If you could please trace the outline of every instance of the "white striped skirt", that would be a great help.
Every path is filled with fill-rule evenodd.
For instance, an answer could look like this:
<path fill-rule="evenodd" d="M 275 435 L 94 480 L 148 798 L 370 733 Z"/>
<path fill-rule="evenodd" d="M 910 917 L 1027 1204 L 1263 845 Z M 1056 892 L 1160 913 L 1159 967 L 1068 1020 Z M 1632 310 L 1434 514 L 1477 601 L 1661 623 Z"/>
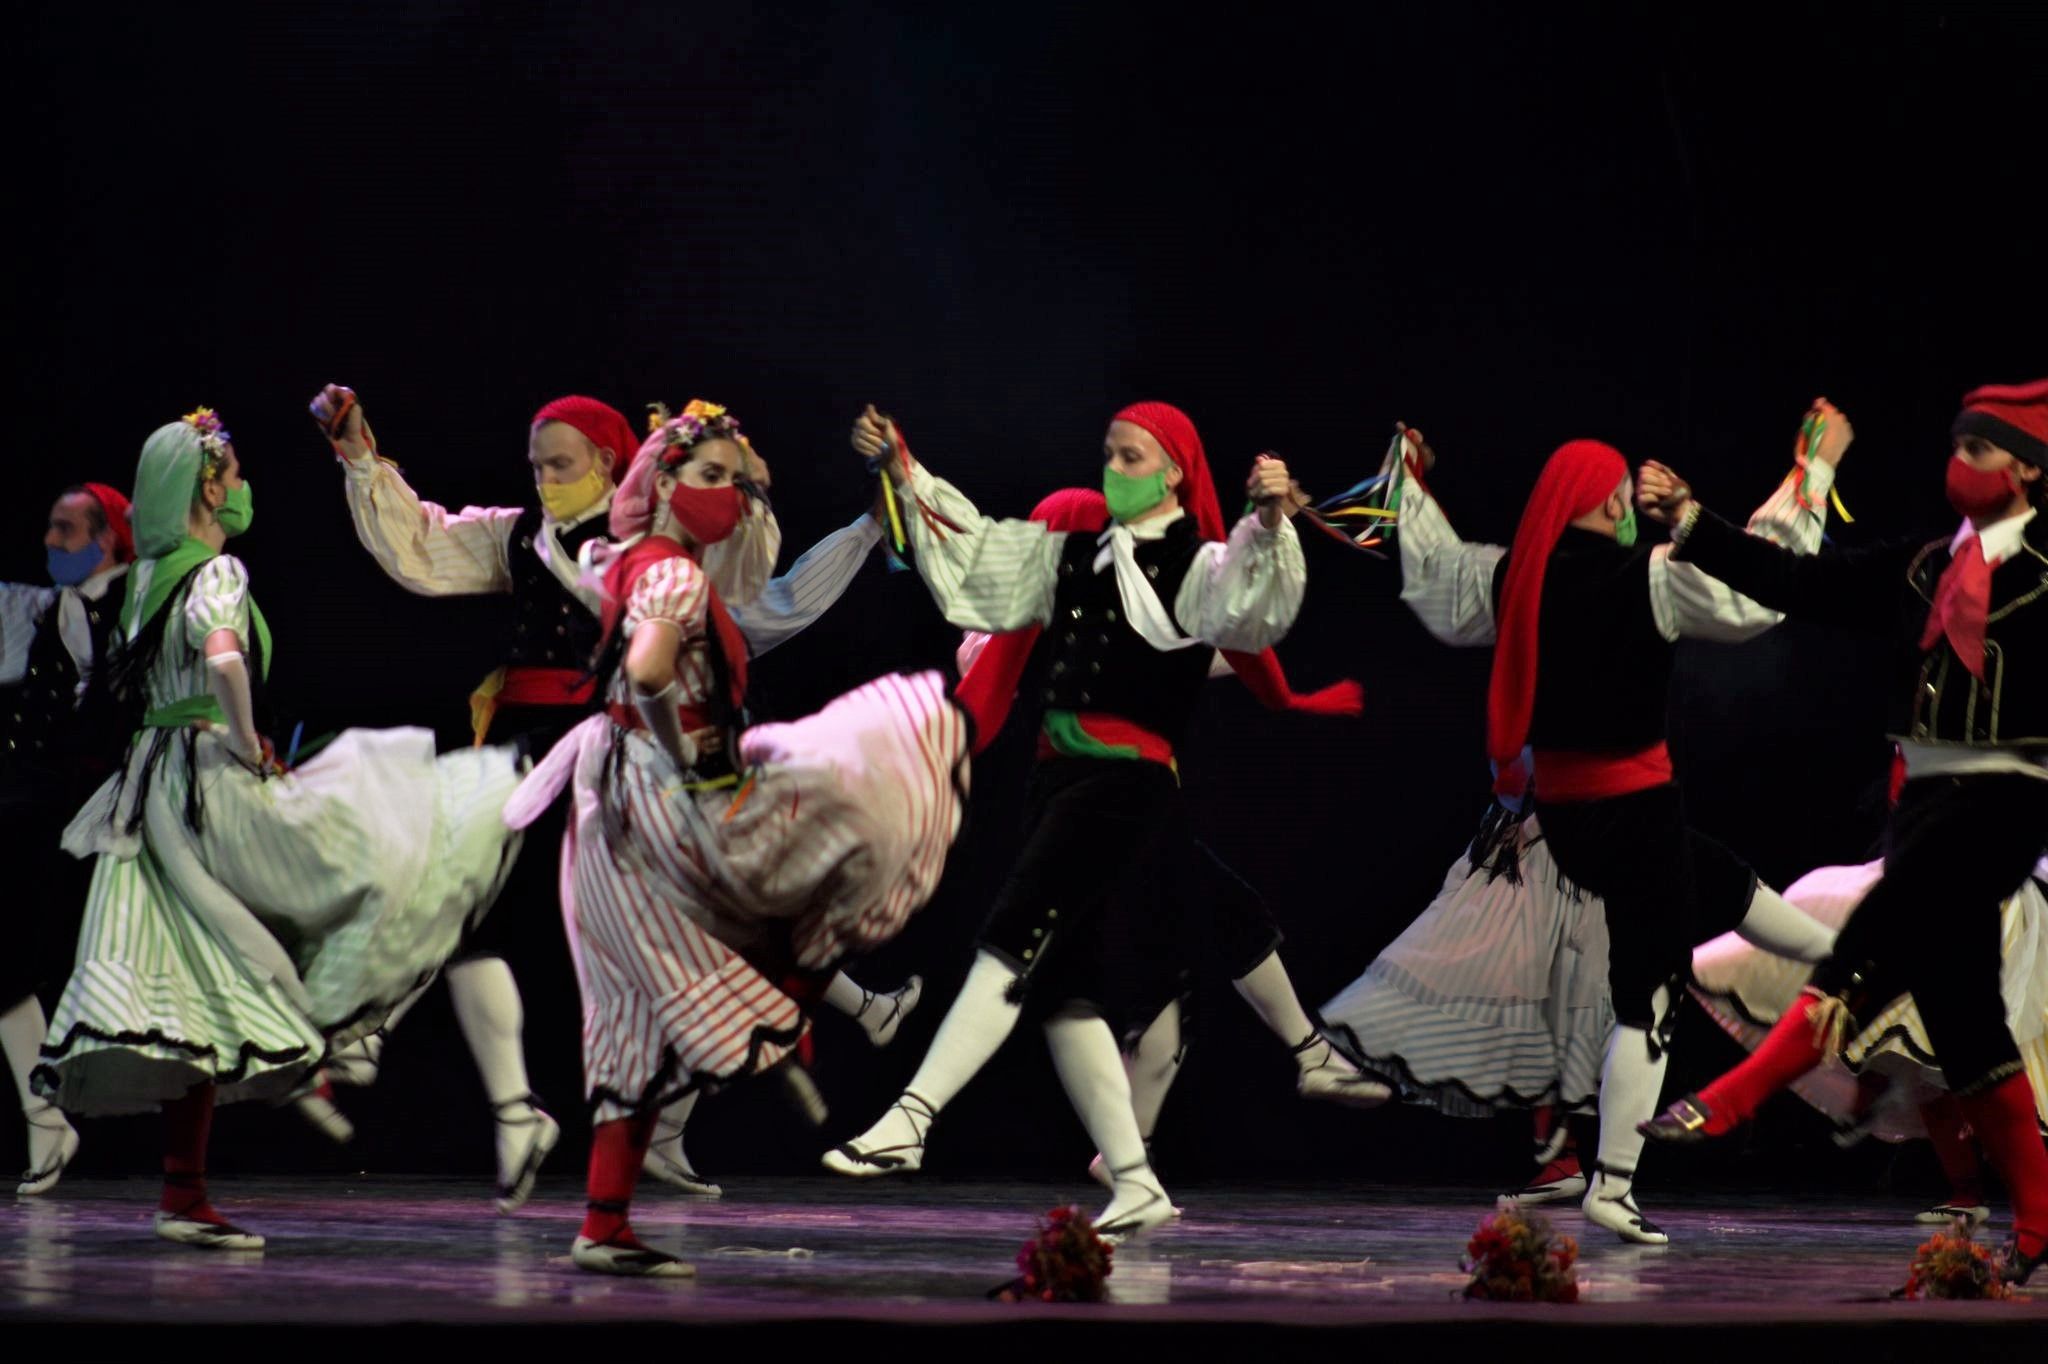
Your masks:
<path fill-rule="evenodd" d="M 1599 898 L 1576 891 L 1558 872 L 1533 818 L 1524 821 L 1519 881 L 1473 868 L 1466 855 L 1454 862 L 1436 899 L 1362 974 L 1321 1009 L 1325 1024 L 1344 1033 L 1369 1066 L 1394 1082 L 1402 1099 L 1466 1118 L 1549 1103 L 1567 1111 L 1590 1111 L 1596 1102 L 1601 1061 L 1615 1020 L 1607 980 L 1608 939 Z"/>
<path fill-rule="evenodd" d="M 97 858 L 73 972 L 54 1014 L 35 1076 L 36 1089 L 69 1111 L 92 1114 L 145 1111 L 210 1079 L 221 1102 L 286 1093 L 335 1045 L 367 1032 L 446 961 L 468 923 L 495 899 L 514 845 L 501 813 L 518 780 L 510 748 L 484 748 L 436 756 L 431 731 L 350 730 L 300 769 L 264 781 L 232 759 L 216 734 L 199 733 L 187 758 L 187 735 L 171 733 L 151 777 L 139 831 L 129 834 L 149 733 L 132 756 L 125 785 L 108 782 L 77 816 L 64 836 L 67 851 Z M 201 830 L 191 830 L 184 811 L 195 762 L 203 802 Z"/>
<path fill-rule="evenodd" d="M 934 892 L 964 812 L 968 733 L 937 672 L 881 677 L 796 723 L 759 725 L 740 736 L 736 758 L 744 779 L 738 788 L 691 791 L 653 740 L 594 715 L 564 737 L 514 796 L 505 818 L 523 828 L 568 786 L 574 802 L 563 846 L 562 910 L 583 997 L 586 1090 L 602 1122 L 758 1072 L 785 1057 L 808 1026 L 799 1007 L 743 955 L 754 944 L 772 941 L 799 968 L 817 972 L 893 938 Z M 621 762 L 609 761 L 615 739 L 624 746 Z"/>

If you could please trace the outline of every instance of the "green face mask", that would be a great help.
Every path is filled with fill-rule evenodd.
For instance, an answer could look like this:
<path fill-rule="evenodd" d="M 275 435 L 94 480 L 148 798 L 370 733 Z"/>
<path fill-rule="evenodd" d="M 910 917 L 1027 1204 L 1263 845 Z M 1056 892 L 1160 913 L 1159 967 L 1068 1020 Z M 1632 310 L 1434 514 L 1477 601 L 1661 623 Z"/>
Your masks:
<path fill-rule="evenodd" d="M 1135 478 L 1105 467 L 1103 475 L 1103 490 L 1110 516 L 1119 523 L 1127 522 L 1151 510 L 1161 502 L 1166 494 L 1166 473 L 1163 469 L 1145 478 Z"/>
<path fill-rule="evenodd" d="M 1616 523 L 1615 538 L 1622 547 L 1631 547 L 1637 542 L 1638 528 L 1634 505 L 1629 505 L 1620 520 Z"/>
<path fill-rule="evenodd" d="M 253 518 L 253 510 L 250 484 L 245 480 L 241 486 L 227 491 L 225 500 L 215 515 L 224 534 L 230 537 L 240 535 L 248 530 Z"/>

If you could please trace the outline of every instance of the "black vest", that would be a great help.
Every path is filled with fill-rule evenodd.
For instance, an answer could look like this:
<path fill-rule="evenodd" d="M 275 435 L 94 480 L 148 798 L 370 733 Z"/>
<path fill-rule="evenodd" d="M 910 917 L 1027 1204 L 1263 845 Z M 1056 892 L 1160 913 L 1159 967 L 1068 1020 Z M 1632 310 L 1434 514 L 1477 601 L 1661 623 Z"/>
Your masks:
<path fill-rule="evenodd" d="M 20 681 L 0 689 L 0 761 L 11 767 L 80 769 L 80 776 L 102 776 L 111 771 L 128 736 L 118 725 L 105 680 L 104 660 L 119 616 L 122 597 L 118 583 L 98 600 L 80 597 L 88 623 L 95 668 L 82 699 L 77 692 L 79 671 L 59 634 L 60 606 L 55 602 L 39 621 L 29 647 L 26 672 Z"/>
<path fill-rule="evenodd" d="M 1924 652 L 1917 647 L 1941 575 L 1951 561 L 1948 540 L 1927 544 L 1908 564 L 1902 641 L 1910 644 L 1911 691 L 1899 693 L 1907 704 L 1894 703 L 1891 719 L 1893 735 L 1920 742 L 2048 749 L 2048 512 L 2042 512 L 2028 526 L 2024 546 L 1993 570 L 1987 624 L 1983 682 L 1971 675 L 1945 636 Z"/>
<path fill-rule="evenodd" d="M 1649 546 L 1623 547 L 1610 537 L 1568 526 L 1547 564 L 1539 612 L 1537 681 L 1528 741 L 1533 748 L 1589 752 L 1633 752 L 1661 742 L 1666 738 L 1667 700 L 1674 648 L 1657 630 L 1649 599 Z M 1507 559 L 1500 560 L 1493 587 L 1497 610 Z"/>
<path fill-rule="evenodd" d="M 1107 713 L 1128 720 L 1180 748 L 1197 705 L 1213 651 L 1204 644 L 1170 652 L 1155 649 L 1126 621 L 1113 565 L 1096 574 L 1092 565 L 1101 548 L 1095 533 L 1075 532 L 1067 536 L 1059 564 L 1052 617 L 1034 651 L 1026 686 L 1046 708 Z M 1158 539 L 1135 542 L 1134 557 L 1169 613 L 1202 543 L 1192 517 L 1183 516 Z"/>
<path fill-rule="evenodd" d="M 509 555 L 514 615 L 502 661 L 510 665 L 584 669 L 590 667 L 600 639 L 600 622 L 589 607 L 568 590 L 540 558 L 537 542 L 543 522 L 541 510 L 528 507 L 514 524 Z M 585 544 L 603 537 L 608 531 L 608 519 L 601 514 L 556 537 L 564 552 L 574 558 Z"/>

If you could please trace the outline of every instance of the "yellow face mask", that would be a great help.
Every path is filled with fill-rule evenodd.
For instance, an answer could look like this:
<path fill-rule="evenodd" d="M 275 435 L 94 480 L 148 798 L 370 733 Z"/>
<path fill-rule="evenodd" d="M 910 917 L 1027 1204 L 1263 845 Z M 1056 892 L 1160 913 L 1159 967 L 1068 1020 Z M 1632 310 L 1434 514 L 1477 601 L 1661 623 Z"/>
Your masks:
<path fill-rule="evenodd" d="M 568 483 L 541 483 L 536 486 L 543 507 L 548 516 L 558 521 L 573 518 L 596 504 L 605 494 L 609 487 L 600 464 L 594 461 L 591 468 L 582 478 Z"/>

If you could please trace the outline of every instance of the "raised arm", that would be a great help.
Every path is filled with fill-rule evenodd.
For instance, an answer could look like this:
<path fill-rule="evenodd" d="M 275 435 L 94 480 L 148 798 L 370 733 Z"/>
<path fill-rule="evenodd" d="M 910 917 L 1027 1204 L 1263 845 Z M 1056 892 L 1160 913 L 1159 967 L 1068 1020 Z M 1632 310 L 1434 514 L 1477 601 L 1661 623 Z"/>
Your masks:
<path fill-rule="evenodd" d="M 415 593 L 432 596 L 510 592 L 510 539 L 520 512 L 514 508 L 467 507 L 456 513 L 419 497 L 400 474 L 396 465 L 375 453 L 375 441 L 352 394 L 331 384 L 313 403 L 313 413 L 323 423 L 339 414 L 330 438 L 346 472 L 345 487 L 351 516 L 361 543 L 393 580 Z"/>
<path fill-rule="evenodd" d="M 871 516 L 866 515 L 824 538 L 798 558 L 787 573 L 772 579 L 753 601 L 729 608 L 732 616 L 756 657 L 789 640 L 820 618 L 844 593 L 881 537 L 881 529 Z"/>
<path fill-rule="evenodd" d="M 1752 516 L 1747 533 L 1697 504 L 1685 482 L 1669 468 L 1654 462 L 1644 465 L 1638 499 L 1647 514 L 1673 527 L 1672 546 L 1660 553 L 1667 596 L 1658 624 L 1671 639 L 1683 634 L 1712 639 L 1744 639 L 1769 626 L 1783 613 L 1878 631 L 1893 629 L 1905 566 L 1917 547 L 1900 543 L 1817 558 L 1825 501 L 1838 462 L 1854 437 L 1846 418 L 1822 399 L 1814 412 L 1827 418 L 1807 479 L 1811 509 L 1797 505 L 1795 480 L 1789 480 Z M 1653 608 L 1658 608 L 1657 563 L 1653 560 Z"/>
<path fill-rule="evenodd" d="M 905 493 L 904 523 L 917 569 L 947 621 L 960 629 L 1000 633 L 1049 621 L 1056 586 L 1058 563 L 1065 536 L 1036 521 L 986 519 L 961 492 L 905 456 L 888 460 L 887 473 Z M 870 457 L 885 446 L 900 451 L 900 436 L 870 408 L 854 426 L 854 447 Z"/>
<path fill-rule="evenodd" d="M 1300 540 L 1291 521 L 1282 518 L 1270 529 L 1255 512 L 1240 519 L 1226 541 L 1205 543 L 1182 582 L 1174 604 L 1174 615 L 1183 630 L 1217 648 L 1252 653 L 1272 646 L 1285 636 L 1299 612 L 1305 591 L 1306 571 Z"/>
<path fill-rule="evenodd" d="M 1399 510 L 1397 535 L 1403 571 L 1401 599 L 1434 638 L 1453 646 L 1492 645 L 1496 635 L 1493 583 L 1498 566 L 1508 552 L 1504 546 L 1461 541 L 1422 478 L 1404 464 L 1395 471 Z M 1416 433 L 1426 470 L 1434 456 Z"/>

